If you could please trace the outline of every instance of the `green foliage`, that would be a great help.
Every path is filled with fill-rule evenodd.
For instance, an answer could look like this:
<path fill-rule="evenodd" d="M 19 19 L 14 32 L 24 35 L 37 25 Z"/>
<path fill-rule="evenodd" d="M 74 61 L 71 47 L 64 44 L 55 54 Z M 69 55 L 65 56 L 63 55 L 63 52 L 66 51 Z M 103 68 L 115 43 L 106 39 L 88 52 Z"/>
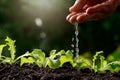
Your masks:
<path fill-rule="evenodd" d="M 60 54 L 56 54 L 56 50 L 52 50 L 50 53 L 49 59 L 48 57 L 47 59 L 47 63 L 50 68 L 54 69 L 59 68 L 60 64 Z"/>
<path fill-rule="evenodd" d="M 0 45 L 0 60 L 2 60 L 2 54 L 3 48 L 7 45 Z"/>
<path fill-rule="evenodd" d="M 15 44 L 14 46 L 15 41 L 14 41 L 8 37 L 5 39 L 6 43 L 7 44 L 0 45 L 0 49 L 1 47 L 0 52 L 0 58 L 3 62 L 4 63 L 9 62 L 10 63 L 14 63 L 15 59 L 15 51 L 16 53 Z M 10 47 L 8 48 L 10 56 L 11 57 L 7 56 L 3 56 L 1 55 L 2 53 L 2 51 L 5 46 L 6 46 Z"/>
<path fill-rule="evenodd" d="M 114 62 L 109 62 L 111 63 L 107 64 L 106 69 L 107 67 L 109 71 L 110 70 L 112 73 L 120 71 L 120 61 L 112 61 Z"/>
<path fill-rule="evenodd" d="M 73 53 L 72 52 L 68 50 L 67 52 L 63 54 L 60 58 L 60 62 L 61 62 L 60 66 L 61 68 L 63 64 L 67 62 L 70 62 L 73 67 L 75 66 L 75 64 L 73 60 Z"/>
<path fill-rule="evenodd" d="M 28 53 L 25 53 L 29 55 L 25 55 L 29 58 L 25 58 L 25 56 L 23 57 L 21 57 L 21 65 L 20 63 L 21 67 L 24 63 L 34 63 L 40 67 L 44 67 L 46 63 L 45 64 L 46 60 L 45 58 L 45 54 L 42 50 L 36 49 L 34 49 L 31 53 L 27 52 Z M 24 60 L 25 60 L 25 61 L 24 62 Z"/>
<path fill-rule="evenodd" d="M 92 67 L 92 61 L 82 56 L 77 56 L 79 57 L 75 57 L 74 62 L 75 60 L 76 66 L 79 70 L 80 69 L 88 68 L 91 69 Z"/>
<path fill-rule="evenodd" d="M 94 70 L 96 72 L 100 73 L 104 73 L 108 70 L 111 72 L 116 72 L 120 71 L 120 61 L 114 61 L 110 62 L 104 59 L 106 58 L 100 54 L 104 52 L 102 51 L 99 52 L 95 52 L 97 53 L 93 56 L 93 60 L 92 61 L 81 56 L 75 58 L 75 63 L 77 64 L 76 67 L 80 69 L 87 68 Z"/>
<path fill-rule="evenodd" d="M 62 50 L 57 53 L 56 54 L 56 50 L 52 50 L 50 53 L 50 57 L 48 59 L 48 66 L 53 69 L 57 68 L 62 67 L 63 64 L 68 62 L 71 63 L 71 64 L 74 68 L 75 64 L 73 60 L 73 53 L 70 51 L 69 50 L 66 52 L 63 50 Z"/>
<path fill-rule="evenodd" d="M 15 44 L 14 46 L 15 41 L 14 41 L 8 37 L 5 39 L 7 46 L 8 44 L 9 48 L 8 50 L 10 51 L 11 58 L 10 56 L 11 63 L 13 63 L 15 59 L 15 51 L 16 53 Z M 8 57 L 8 59 L 9 59 L 9 58 Z"/>
<path fill-rule="evenodd" d="M 45 53 L 40 49 L 35 49 L 31 52 L 27 52 L 24 54 L 16 58 L 15 57 L 16 50 L 15 47 L 15 41 L 11 39 L 8 37 L 5 39 L 6 43 L 1 45 L 0 46 L 0 59 L 1 63 L 8 63 L 12 64 L 19 60 L 20 60 L 20 66 L 22 66 L 24 64 L 35 64 L 40 67 L 44 67 L 48 66 L 49 68 L 54 69 L 62 67 L 63 65 L 64 64 L 68 62 L 73 66 L 71 67 L 74 67 L 78 69 L 81 69 L 88 68 L 95 71 L 96 72 L 101 73 L 105 73 L 107 69 L 108 70 L 112 72 L 112 73 L 120 71 L 120 61 L 110 61 L 106 60 L 104 56 L 103 56 L 100 54 L 104 52 L 102 51 L 98 52 L 97 51 L 95 55 L 94 55 L 92 60 L 86 58 L 82 56 L 73 57 L 73 53 L 69 50 L 65 52 L 66 51 L 62 50 L 58 52 L 55 51 L 57 50 L 53 50 L 50 52 L 50 56 L 46 57 Z M 8 49 L 10 56 L 4 56 L 3 57 L 2 52 L 5 46 L 8 46 Z"/>
<path fill-rule="evenodd" d="M 27 57 L 29 58 L 22 57 L 21 59 L 20 66 L 21 66 L 26 63 L 29 64 L 31 64 L 32 62 L 32 64 L 36 61 L 31 57 Z"/>
<path fill-rule="evenodd" d="M 108 70 L 112 72 L 116 72 L 120 71 L 120 61 L 114 61 L 110 62 L 106 60 L 105 61 L 105 57 L 99 54 L 103 53 L 101 52 L 97 52 L 93 59 L 93 65 L 92 66 L 93 68 L 92 69 L 96 72 L 103 73 L 107 72 L 105 71 Z"/>
<path fill-rule="evenodd" d="M 95 71 L 96 73 L 99 69 L 99 68 L 103 67 L 104 61 L 104 57 L 99 54 L 104 53 L 102 52 L 98 52 L 94 55 L 93 59 L 93 63 L 92 67 Z"/>
<path fill-rule="evenodd" d="M 3 63 L 8 63 L 12 64 L 21 58 L 25 56 L 28 56 L 28 54 L 24 54 L 20 56 L 17 58 L 15 58 L 16 49 L 15 46 L 15 41 L 8 37 L 5 39 L 6 43 L 1 45 L 0 46 L 0 59 L 2 62 Z M 8 49 L 10 56 L 3 56 L 2 53 L 4 47 L 7 47 L 8 45 Z"/>

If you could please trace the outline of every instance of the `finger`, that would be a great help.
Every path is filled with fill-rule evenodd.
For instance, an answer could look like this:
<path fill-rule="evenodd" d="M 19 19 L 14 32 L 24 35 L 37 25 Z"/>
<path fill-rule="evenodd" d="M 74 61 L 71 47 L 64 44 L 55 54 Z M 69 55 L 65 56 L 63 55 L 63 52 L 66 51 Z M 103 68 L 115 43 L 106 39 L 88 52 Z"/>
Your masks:
<path fill-rule="evenodd" d="M 112 1 L 113 0 L 110 0 L 106 1 L 100 4 L 98 4 L 94 6 L 87 8 L 86 11 L 88 14 L 99 12 L 108 13 L 110 13 L 114 11 L 116 7 L 114 5 Z M 114 0 L 114 1 L 115 1 L 116 0 Z"/>
<path fill-rule="evenodd" d="M 76 0 L 75 4 L 71 7 L 69 9 L 70 12 L 77 12 L 81 11 L 83 7 L 87 2 L 89 0 Z"/>
<path fill-rule="evenodd" d="M 90 7 L 92 7 L 90 5 L 86 4 L 83 8 L 83 10 L 85 10 Z"/>
<path fill-rule="evenodd" d="M 107 18 L 107 15 L 101 12 L 102 13 L 97 12 L 99 13 L 95 13 L 93 14 L 88 16 L 87 21 L 91 20 L 95 20 L 104 19 L 106 16 Z"/>
<path fill-rule="evenodd" d="M 85 12 L 80 12 L 82 13 L 78 13 L 72 16 L 71 17 L 69 20 L 70 23 L 75 24 L 77 22 L 78 24 L 77 17 L 83 14 Z"/>
<path fill-rule="evenodd" d="M 105 12 L 106 9 L 107 11 L 107 7 L 103 6 L 105 5 L 98 4 L 98 5 L 91 7 L 87 8 L 86 11 L 88 14 L 92 14 L 98 12 Z"/>
<path fill-rule="evenodd" d="M 73 23 L 77 22 L 76 17 L 77 19 L 77 14 L 72 16 L 71 16 L 69 20 L 70 23 L 75 24 Z"/>
<path fill-rule="evenodd" d="M 85 13 L 80 14 L 82 15 L 77 16 L 77 21 L 78 23 L 82 23 L 82 22 L 86 21 L 89 15 Z"/>
<path fill-rule="evenodd" d="M 82 15 L 77 17 L 77 22 L 80 23 L 87 21 L 96 20 L 105 18 L 107 15 L 102 13 L 95 13 L 91 15 L 90 15 L 86 13 L 82 14 Z"/>
<path fill-rule="evenodd" d="M 73 12 L 69 14 L 66 18 L 66 19 L 68 22 L 71 17 L 72 16 L 76 14 L 76 12 Z"/>

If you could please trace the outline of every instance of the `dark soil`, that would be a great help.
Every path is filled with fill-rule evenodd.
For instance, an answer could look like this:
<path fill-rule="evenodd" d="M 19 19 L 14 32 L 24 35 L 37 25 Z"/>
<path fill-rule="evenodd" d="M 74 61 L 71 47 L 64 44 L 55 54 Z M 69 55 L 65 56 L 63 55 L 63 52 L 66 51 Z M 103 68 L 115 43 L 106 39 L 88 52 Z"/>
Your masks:
<path fill-rule="evenodd" d="M 119 73 L 115 73 L 113 74 L 108 71 L 106 74 L 101 74 L 95 73 L 92 71 L 88 69 L 77 70 L 77 69 L 70 67 L 66 66 L 65 68 L 65 66 L 61 68 L 57 69 L 54 70 L 47 67 L 48 68 L 39 68 L 38 66 L 34 65 L 30 65 L 26 64 L 21 67 L 20 68 L 19 63 L 15 63 L 17 64 L 11 64 L 13 65 L 7 64 L 0 64 L 0 80 L 120 80 L 120 71 Z"/>

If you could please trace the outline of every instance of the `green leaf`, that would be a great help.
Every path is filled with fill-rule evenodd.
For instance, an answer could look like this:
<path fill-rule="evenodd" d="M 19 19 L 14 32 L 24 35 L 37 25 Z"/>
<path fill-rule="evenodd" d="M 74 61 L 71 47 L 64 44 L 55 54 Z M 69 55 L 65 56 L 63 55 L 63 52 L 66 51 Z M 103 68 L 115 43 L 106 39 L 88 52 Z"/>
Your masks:
<path fill-rule="evenodd" d="M 20 66 L 21 66 L 26 63 L 28 64 L 32 64 L 36 61 L 31 57 L 27 57 L 29 58 L 22 57 L 21 59 Z"/>
<path fill-rule="evenodd" d="M 61 55 L 65 55 L 67 53 L 63 50 L 62 50 L 57 53 L 57 54 Z"/>
<path fill-rule="evenodd" d="M 100 55 L 100 69 L 99 67 L 98 72 L 102 73 L 106 73 L 105 72 L 107 69 L 107 60 L 106 62 L 105 57 Z"/>
<path fill-rule="evenodd" d="M 55 69 L 60 67 L 60 61 L 61 60 L 57 59 L 56 60 L 48 58 L 48 65 L 51 69 Z"/>
<path fill-rule="evenodd" d="M 14 43 L 15 45 L 15 41 L 8 37 L 5 39 L 7 46 L 8 44 L 9 48 L 8 50 L 10 51 L 11 57 L 11 61 L 13 64 L 15 57 L 15 53 L 16 51 Z"/>
<path fill-rule="evenodd" d="M 56 53 L 56 50 L 52 50 L 50 53 L 50 55 L 48 59 L 47 60 L 47 64 L 50 68 L 55 69 L 60 67 L 61 61 L 60 63 L 60 58 L 62 53 L 60 53 L 64 51 L 62 49 L 60 52 Z"/>
<path fill-rule="evenodd" d="M 6 58 L 2 60 L 2 62 L 3 64 L 8 63 L 12 64 L 11 59 L 10 57 L 4 57 Z"/>
<path fill-rule="evenodd" d="M 34 58 L 35 59 L 35 63 L 40 67 L 45 66 L 46 62 L 45 58 L 45 54 L 42 50 L 38 49 L 35 49 L 32 51 L 30 56 Z"/>
<path fill-rule="evenodd" d="M 53 50 L 50 52 L 50 56 L 54 56 L 56 54 L 56 50 Z"/>
<path fill-rule="evenodd" d="M 115 61 L 111 62 L 106 66 L 108 69 L 109 70 L 113 73 L 115 72 L 119 72 L 120 70 L 120 61 Z"/>
<path fill-rule="evenodd" d="M 2 54 L 3 48 L 7 45 L 2 44 L 4 45 L 0 45 L 0 60 L 2 60 Z"/>
<path fill-rule="evenodd" d="M 52 50 L 50 53 L 50 57 L 48 58 L 48 62 L 47 63 L 50 68 L 55 69 L 61 67 L 62 67 L 63 64 L 69 62 L 70 62 L 73 67 L 75 66 L 75 63 L 73 61 L 73 55 L 71 51 L 64 52 L 66 51 L 62 50 L 56 53 L 56 50 Z"/>
<path fill-rule="evenodd" d="M 69 62 L 73 65 L 71 66 L 74 66 L 73 59 L 73 53 L 71 51 L 67 51 L 67 52 L 63 54 L 62 52 L 63 55 L 60 57 L 60 62 L 61 62 L 60 66 L 61 68 L 63 64 L 67 62 Z"/>
<path fill-rule="evenodd" d="M 79 56 L 75 58 L 76 67 L 80 69 L 88 68 L 92 69 L 92 64 L 91 60 L 87 59 L 86 58 L 82 56 Z"/>
<path fill-rule="evenodd" d="M 93 56 L 93 64 L 92 67 L 94 71 L 97 72 L 100 65 L 100 62 L 98 62 L 99 61 L 99 57 L 101 53 L 103 53 L 103 51 L 96 52 L 96 54 Z M 97 61 L 98 60 L 98 61 Z"/>

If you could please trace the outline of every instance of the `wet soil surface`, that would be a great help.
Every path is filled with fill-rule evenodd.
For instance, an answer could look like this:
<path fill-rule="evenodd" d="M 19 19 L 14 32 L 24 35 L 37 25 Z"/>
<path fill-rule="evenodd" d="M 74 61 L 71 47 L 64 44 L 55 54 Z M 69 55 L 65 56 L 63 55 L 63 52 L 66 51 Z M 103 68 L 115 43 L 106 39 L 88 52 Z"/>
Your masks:
<path fill-rule="evenodd" d="M 34 65 L 30 65 L 26 64 L 21 67 L 20 68 L 19 63 L 16 63 L 11 65 L 9 64 L 0 64 L 0 80 L 120 80 L 120 71 L 119 73 L 115 73 L 113 74 L 108 71 L 106 74 L 101 74 L 95 73 L 91 70 L 87 69 L 78 70 L 74 68 L 67 66 L 61 67 L 63 68 L 56 69 L 54 70 L 47 67 L 48 68 L 39 68 L 38 66 Z"/>

